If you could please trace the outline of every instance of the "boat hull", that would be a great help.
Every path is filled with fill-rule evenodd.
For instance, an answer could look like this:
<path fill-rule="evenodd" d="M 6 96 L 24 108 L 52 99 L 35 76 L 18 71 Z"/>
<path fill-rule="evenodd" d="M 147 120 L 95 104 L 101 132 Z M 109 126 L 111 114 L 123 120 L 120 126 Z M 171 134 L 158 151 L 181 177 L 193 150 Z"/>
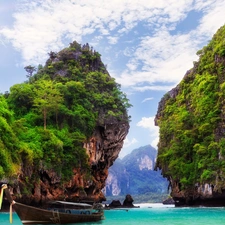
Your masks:
<path fill-rule="evenodd" d="M 98 221 L 103 219 L 103 211 L 98 212 L 87 215 L 81 214 L 71 214 L 50 210 L 46 210 L 34 207 L 29 206 L 19 203 L 16 202 L 13 206 L 22 223 L 25 224 L 69 224 L 74 223 L 91 222 Z"/>

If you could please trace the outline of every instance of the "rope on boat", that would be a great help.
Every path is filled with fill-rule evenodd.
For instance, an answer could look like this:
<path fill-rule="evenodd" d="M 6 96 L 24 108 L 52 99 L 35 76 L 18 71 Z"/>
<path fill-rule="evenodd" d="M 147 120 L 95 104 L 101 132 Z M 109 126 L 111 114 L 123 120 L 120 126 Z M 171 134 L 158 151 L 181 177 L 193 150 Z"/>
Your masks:
<path fill-rule="evenodd" d="M 10 216 L 9 220 L 12 225 L 13 219 L 12 214 L 13 216 L 12 211 L 12 206 L 17 203 L 14 201 L 13 200 L 10 204 Z"/>
<path fill-rule="evenodd" d="M 9 220 L 11 224 L 13 220 L 12 217 L 12 202 L 10 205 L 10 215 Z"/>
<path fill-rule="evenodd" d="M 0 210 L 2 205 L 3 199 L 3 195 L 4 189 L 7 189 L 8 188 L 6 184 L 3 184 L 1 188 L 0 201 Z M 12 211 L 12 205 L 13 205 L 17 202 L 13 201 L 11 203 L 10 201 L 10 205 L 9 220 L 11 224 L 13 222 Z"/>
<path fill-rule="evenodd" d="M 0 201 L 0 210 L 1 210 L 3 199 L 3 195 L 4 189 L 8 188 L 7 187 L 6 183 L 5 185 L 4 183 L 1 188 Z"/>

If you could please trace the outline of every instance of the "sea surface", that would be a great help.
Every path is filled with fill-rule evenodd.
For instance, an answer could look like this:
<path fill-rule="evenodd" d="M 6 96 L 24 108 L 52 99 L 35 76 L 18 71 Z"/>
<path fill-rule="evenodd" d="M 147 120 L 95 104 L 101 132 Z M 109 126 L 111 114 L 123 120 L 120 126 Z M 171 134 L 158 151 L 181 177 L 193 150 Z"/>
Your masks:
<path fill-rule="evenodd" d="M 76 224 L 73 225 L 225 225 L 225 207 L 207 208 L 203 207 L 191 208 L 187 207 L 181 208 L 176 208 L 172 205 L 152 204 L 139 204 L 140 208 L 129 209 L 125 209 L 105 210 L 105 219 L 99 222 Z M 0 225 L 10 225 L 9 220 L 9 213 L 0 213 Z M 22 225 L 16 213 L 13 213 L 13 225 Z"/>

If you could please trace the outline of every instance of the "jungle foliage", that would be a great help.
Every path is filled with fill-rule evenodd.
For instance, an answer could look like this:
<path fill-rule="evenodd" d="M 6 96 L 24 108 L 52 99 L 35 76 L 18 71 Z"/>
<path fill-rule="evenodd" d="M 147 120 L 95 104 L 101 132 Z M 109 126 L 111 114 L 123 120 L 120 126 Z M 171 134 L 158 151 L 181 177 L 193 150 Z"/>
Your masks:
<path fill-rule="evenodd" d="M 96 52 L 87 44 L 82 46 L 76 42 L 72 42 L 69 47 L 64 49 L 58 53 L 50 52 L 49 58 L 44 66 L 40 65 L 37 69 L 31 65 L 26 67 L 28 81 L 20 84 L 16 84 L 10 88 L 10 92 L 0 96 L 0 179 L 5 178 L 16 177 L 18 172 L 22 169 L 21 165 L 26 165 L 26 169 L 32 168 L 38 171 L 45 169 L 52 169 L 65 181 L 71 178 L 73 168 L 81 168 L 84 173 L 90 173 L 87 155 L 82 143 L 88 140 L 93 133 L 96 126 L 103 126 L 106 121 L 115 120 L 119 122 L 129 122 L 127 110 L 131 105 L 125 95 L 120 89 L 120 85 L 115 82 L 114 78 L 110 77 L 105 67 L 100 58 L 100 54 Z M 31 182 L 37 178 L 38 174 L 31 170 L 30 172 L 26 174 L 28 180 Z"/>
<path fill-rule="evenodd" d="M 160 140 L 158 146 L 158 155 L 157 166 L 162 169 L 163 173 L 170 181 L 177 182 L 181 189 L 193 188 L 197 184 L 209 183 L 214 186 L 214 190 L 220 190 L 225 184 L 225 142 L 224 131 L 225 119 L 224 115 L 225 103 L 225 26 L 222 26 L 207 45 L 197 52 L 199 56 L 199 61 L 194 63 L 194 67 L 188 72 L 178 86 L 166 94 L 161 101 L 158 111 L 157 122 L 160 128 Z"/>

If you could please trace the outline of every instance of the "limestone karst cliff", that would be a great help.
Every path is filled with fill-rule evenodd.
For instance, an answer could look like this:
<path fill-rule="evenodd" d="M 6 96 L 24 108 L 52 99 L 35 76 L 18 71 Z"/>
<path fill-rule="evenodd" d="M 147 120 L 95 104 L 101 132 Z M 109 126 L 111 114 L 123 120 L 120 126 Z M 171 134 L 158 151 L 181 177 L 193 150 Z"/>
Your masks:
<path fill-rule="evenodd" d="M 101 60 L 99 53 L 95 51 L 87 44 L 83 46 L 74 41 L 70 46 L 57 53 L 49 52 L 49 58 L 44 66 L 40 65 L 36 68 L 31 66 L 26 67 L 28 81 L 12 86 L 9 93 L 1 96 L 0 107 L 0 120 L 5 122 L 0 124 L 0 145 L 2 149 L 0 165 L 0 182 L 9 184 L 15 200 L 35 205 L 45 204 L 45 202 L 54 199 L 78 201 L 101 201 L 105 199 L 104 194 L 100 191 L 104 188 L 109 168 L 117 158 L 129 129 L 129 117 L 126 110 L 130 107 L 129 101 L 120 89 L 120 85 L 110 76 Z"/>
<path fill-rule="evenodd" d="M 225 205 L 225 165 L 224 161 L 225 153 L 225 132 L 224 128 L 225 122 L 225 103 L 224 99 L 225 95 L 225 46 L 224 42 L 225 32 L 225 26 L 223 26 L 217 32 L 207 46 L 197 52 L 199 59 L 194 65 L 185 75 L 181 82 L 173 89 L 166 94 L 160 101 L 157 114 L 155 118 L 155 123 L 160 127 L 160 138 L 158 146 L 158 154 L 156 166 L 161 169 L 164 176 L 169 180 L 172 190 L 171 194 L 177 205 L 210 205 L 214 206 Z"/>
<path fill-rule="evenodd" d="M 158 194 L 167 193 L 168 183 L 166 179 L 162 177 L 160 171 L 154 171 L 155 164 L 157 153 L 156 149 L 149 145 L 135 149 L 129 154 L 122 159 L 117 159 L 109 170 L 109 173 L 104 190 L 104 192 L 107 197 L 112 196 L 123 196 L 128 193 L 133 196 L 138 195 L 149 195 L 149 193 L 154 193 Z"/>

